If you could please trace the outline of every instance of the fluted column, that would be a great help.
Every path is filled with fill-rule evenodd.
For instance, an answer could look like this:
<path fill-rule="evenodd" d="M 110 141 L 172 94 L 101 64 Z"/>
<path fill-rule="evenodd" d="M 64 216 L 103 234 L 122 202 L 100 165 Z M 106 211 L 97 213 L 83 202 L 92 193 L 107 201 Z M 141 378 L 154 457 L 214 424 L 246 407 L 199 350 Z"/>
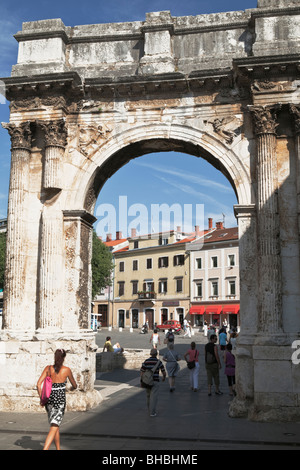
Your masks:
<path fill-rule="evenodd" d="M 8 207 L 6 265 L 4 303 L 4 329 L 13 330 L 26 330 L 35 326 L 29 324 L 30 320 L 24 317 L 24 308 L 23 308 L 26 271 L 27 242 L 26 237 L 27 204 L 26 197 L 28 191 L 29 179 L 29 164 L 31 149 L 31 137 L 30 122 L 26 122 L 16 126 L 15 124 L 3 123 L 2 125 L 10 134 L 12 146 L 11 151 L 11 165 L 9 195 Z"/>
<path fill-rule="evenodd" d="M 300 105 L 290 104 L 290 111 L 294 118 L 295 127 L 295 138 L 296 160 L 296 179 L 297 197 L 298 219 L 298 226 L 299 240 L 300 238 Z"/>
<path fill-rule="evenodd" d="M 39 123 L 45 134 L 45 159 L 43 175 L 43 188 L 47 190 L 52 189 L 62 189 L 61 173 L 60 169 L 63 160 L 66 142 L 67 133 L 64 118 L 56 121 L 42 122 Z"/>
<path fill-rule="evenodd" d="M 39 318 L 38 323 L 39 329 L 39 333 L 45 334 L 54 333 L 60 330 L 62 326 L 63 306 L 64 270 L 63 257 L 63 214 L 58 202 L 50 201 L 53 194 L 51 190 L 58 191 L 62 188 L 61 171 L 66 142 L 66 136 L 67 134 L 64 119 L 56 121 L 44 122 L 38 122 L 44 132 L 45 138 L 45 157 L 43 175 L 43 187 L 46 192 L 46 198 L 41 217 L 41 240 L 40 257 L 39 280 Z"/>
<path fill-rule="evenodd" d="M 61 328 L 62 308 L 63 269 L 62 257 L 63 235 L 63 223 L 62 212 L 53 210 L 51 207 L 44 207 L 41 220 L 42 224 L 40 266 L 40 278 L 39 301 L 40 306 L 39 311 L 39 328 L 44 329 L 50 329 L 57 330 Z"/>
<path fill-rule="evenodd" d="M 259 321 L 258 323 L 259 331 L 267 335 L 273 335 L 282 332 L 282 308 L 281 275 L 280 238 L 280 232 L 278 216 L 277 169 L 276 146 L 276 114 L 280 108 L 278 104 L 273 106 L 251 106 L 250 110 L 253 116 L 257 145 L 257 189 L 258 251 L 259 261 L 258 265 L 259 277 L 259 292 L 258 307 Z"/>

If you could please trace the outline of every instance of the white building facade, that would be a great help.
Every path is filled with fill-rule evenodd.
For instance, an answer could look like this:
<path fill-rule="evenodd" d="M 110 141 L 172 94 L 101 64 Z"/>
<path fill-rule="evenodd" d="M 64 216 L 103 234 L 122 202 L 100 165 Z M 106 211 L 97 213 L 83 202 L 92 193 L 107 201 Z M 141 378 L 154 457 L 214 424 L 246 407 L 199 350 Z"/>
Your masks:
<path fill-rule="evenodd" d="M 202 240 L 190 243 L 188 250 L 190 254 L 190 297 L 191 307 L 189 312 L 190 314 L 191 323 L 196 326 L 202 326 L 205 322 L 209 325 L 220 327 L 225 324 L 232 328 L 233 327 L 239 330 L 240 326 L 239 311 L 240 313 L 239 258 L 239 252 L 238 227 L 225 229 L 221 223 L 217 223 L 216 229 L 206 234 Z"/>

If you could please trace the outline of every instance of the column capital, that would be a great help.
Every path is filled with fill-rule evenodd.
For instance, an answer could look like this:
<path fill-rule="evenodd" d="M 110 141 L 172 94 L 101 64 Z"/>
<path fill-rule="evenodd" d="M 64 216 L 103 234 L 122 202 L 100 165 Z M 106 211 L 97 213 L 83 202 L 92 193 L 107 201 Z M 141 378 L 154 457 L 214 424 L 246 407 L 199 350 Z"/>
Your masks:
<path fill-rule="evenodd" d="M 64 210 L 63 213 L 65 222 L 66 221 L 74 221 L 79 220 L 83 222 L 91 228 L 93 227 L 93 225 L 97 220 L 98 219 L 85 210 Z"/>
<path fill-rule="evenodd" d="M 290 104 L 289 105 L 289 109 L 290 113 L 293 117 L 294 118 L 295 130 L 296 135 L 300 135 L 300 104 L 298 105 L 292 103 Z"/>
<path fill-rule="evenodd" d="M 256 205 L 254 204 L 250 204 L 246 205 L 234 205 L 234 214 L 236 218 L 250 218 L 256 216 Z"/>
<path fill-rule="evenodd" d="M 256 135 L 260 135 L 271 134 L 276 135 L 276 130 L 279 124 L 276 121 L 278 112 L 281 108 L 281 104 L 261 106 L 247 106 L 252 115 L 254 126 L 254 130 Z"/>
<path fill-rule="evenodd" d="M 3 128 L 8 130 L 8 132 L 11 138 L 12 150 L 20 149 L 31 150 L 31 134 L 32 136 L 31 127 L 31 121 L 27 121 L 22 123 L 18 126 L 13 123 L 1 123 Z"/>
<path fill-rule="evenodd" d="M 65 148 L 67 141 L 67 130 L 64 118 L 58 120 L 44 121 L 38 121 L 37 123 L 43 130 L 45 134 L 45 143 L 46 147 L 52 146 Z"/>

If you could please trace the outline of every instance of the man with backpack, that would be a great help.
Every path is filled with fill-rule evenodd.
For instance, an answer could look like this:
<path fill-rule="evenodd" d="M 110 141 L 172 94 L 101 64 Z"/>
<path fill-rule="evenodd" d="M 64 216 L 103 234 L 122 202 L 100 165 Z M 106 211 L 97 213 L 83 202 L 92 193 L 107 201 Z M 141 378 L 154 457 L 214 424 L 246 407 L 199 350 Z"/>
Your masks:
<path fill-rule="evenodd" d="M 170 328 L 166 334 L 165 336 L 164 343 L 165 344 L 167 344 L 169 346 L 170 343 L 173 343 L 174 345 L 175 339 L 174 334 L 172 328 Z"/>
<path fill-rule="evenodd" d="M 141 374 L 141 387 L 146 389 L 147 399 L 147 406 L 151 417 L 155 417 L 157 415 L 156 408 L 158 399 L 159 385 L 159 372 L 160 370 L 163 376 L 162 381 L 165 381 L 166 377 L 166 372 L 163 364 L 157 357 L 158 352 L 156 348 L 151 349 L 150 358 L 146 359 L 142 365 L 140 370 Z"/>

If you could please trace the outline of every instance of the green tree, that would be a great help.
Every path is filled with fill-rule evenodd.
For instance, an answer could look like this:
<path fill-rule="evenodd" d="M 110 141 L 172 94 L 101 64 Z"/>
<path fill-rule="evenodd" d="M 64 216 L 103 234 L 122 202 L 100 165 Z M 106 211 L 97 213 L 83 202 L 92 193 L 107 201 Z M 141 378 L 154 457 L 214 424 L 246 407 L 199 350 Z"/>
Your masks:
<path fill-rule="evenodd" d="M 95 230 L 93 232 L 92 266 L 92 298 L 99 294 L 102 288 L 111 285 L 111 275 L 113 268 L 113 261 L 112 254 L 103 242 L 99 239 Z"/>
<path fill-rule="evenodd" d="M 0 289 L 3 289 L 4 287 L 4 279 L 5 269 L 6 249 L 6 233 L 1 233 L 0 236 Z"/>

